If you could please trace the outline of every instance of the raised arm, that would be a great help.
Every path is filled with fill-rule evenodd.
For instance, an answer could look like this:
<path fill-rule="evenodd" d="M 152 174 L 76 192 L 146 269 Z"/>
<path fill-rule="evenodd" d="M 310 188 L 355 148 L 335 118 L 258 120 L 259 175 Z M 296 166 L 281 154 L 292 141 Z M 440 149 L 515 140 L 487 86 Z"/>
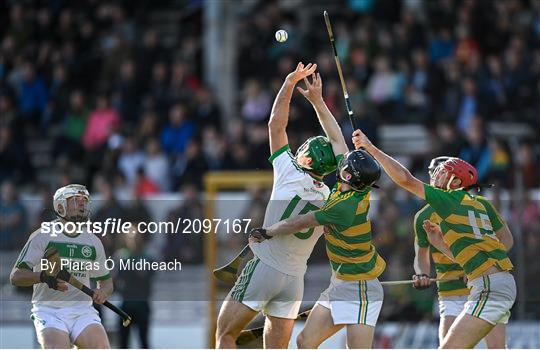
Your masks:
<path fill-rule="evenodd" d="M 315 216 L 314 212 L 310 212 L 305 214 L 286 219 L 278 222 L 265 229 L 263 228 L 259 228 L 253 229 L 250 233 L 250 241 L 259 242 L 276 236 L 293 234 L 300 231 L 320 225 Z"/>
<path fill-rule="evenodd" d="M 330 141 L 335 155 L 344 154 L 349 151 L 347 146 L 340 127 L 335 118 L 325 103 L 322 94 L 322 80 L 319 73 L 312 74 L 312 82 L 310 83 L 308 79 L 304 78 L 306 88 L 305 90 L 297 86 L 298 91 L 311 103 L 317 115 L 319 121 L 326 135 Z"/>
<path fill-rule="evenodd" d="M 364 148 L 367 151 L 378 161 L 388 175 L 397 185 L 401 187 L 422 199 L 425 199 L 424 183 L 416 178 L 402 165 L 397 161 L 376 147 L 371 142 L 359 129 L 353 132 L 353 142 L 356 149 Z"/>
<path fill-rule="evenodd" d="M 450 259 L 455 261 L 455 259 L 448 245 L 444 241 L 442 232 L 439 225 L 428 220 L 424 220 L 423 227 L 427 234 L 429 242 L 439 251 Z"/>
<path fill-rule="evenodd" d="M 311 63 L 304 67 L 303 63 L 300 62 L 297 66 L 295 71 L 289 74 L 286 78 L 274 101 L 268 126 L 269 130 L 270 148 L 271 155 L 272 154 L 289 143 L 286 132 L 286 127 L 288 122 L 289 112 L 289 106 L 296 83 L 314 72 L 317 66 Z"/>

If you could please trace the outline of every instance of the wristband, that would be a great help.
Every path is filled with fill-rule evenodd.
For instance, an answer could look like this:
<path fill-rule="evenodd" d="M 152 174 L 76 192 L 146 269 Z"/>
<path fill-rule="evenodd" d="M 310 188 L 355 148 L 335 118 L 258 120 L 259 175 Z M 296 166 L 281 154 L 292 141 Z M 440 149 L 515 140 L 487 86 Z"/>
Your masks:
<path fill-rule="evenodd" d="M 48 287 L 52 289 L 57 290 L 58 288 L 58 281 L 56 277 L 52 276 L 47 274 L 46 271 L 41 271 L 40 276 L 40 282 L 47 284 Z"/>

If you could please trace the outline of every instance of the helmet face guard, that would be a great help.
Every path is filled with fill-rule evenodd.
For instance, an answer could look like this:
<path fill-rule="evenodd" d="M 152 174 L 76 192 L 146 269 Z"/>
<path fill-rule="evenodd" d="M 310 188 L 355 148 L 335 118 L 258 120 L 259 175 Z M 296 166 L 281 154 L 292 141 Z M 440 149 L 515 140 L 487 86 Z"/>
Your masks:
<path fill-rule="evenodd" d="M 430 163 L 428 167 L 428 172 L 430 179 L 432 179 L 434 175 L 434 173 L 437 167 L 442 163 L 451 158 L 452 157 L 446 156 L 438 156 L 440 157 L 433 158 L 430 162 Z"/>
<path fill-rule="evenodd" d="M 325 176 L 335 171 L 337 166 L 336 161 L 330 141 L 326 137 L 320 136 L 313 137 L 305 141 L 298 149 L 294 157 L 298 165 L 302 168 L 319 176 Z"/>
<path fill-rule="evenodd" d="M 355 190 L 360 191 L 370 186 L 374 186 L 374 183 L 379 180 L 381 173 L 381 169 L 379 164 L 369 153 L 364 150 L 357 150 L 346 153 L 340 161 L 337 176 L 342 182 L 347 184 Z"/>
<path fill-rule="evenodd" d="M 53 203 L 55 213 L 61 218 L 73 222 L 83 222 L 89 219 L 89 213 L 90 195 L 85 186 L 76 184 L 70 184 L 57 190 L 54 196 Z M 77 196 L 82 196 L 84 200 L 81 205 L 81 201 L 75 201 L 71 209 L 68 208 L 68 199 Z"/>

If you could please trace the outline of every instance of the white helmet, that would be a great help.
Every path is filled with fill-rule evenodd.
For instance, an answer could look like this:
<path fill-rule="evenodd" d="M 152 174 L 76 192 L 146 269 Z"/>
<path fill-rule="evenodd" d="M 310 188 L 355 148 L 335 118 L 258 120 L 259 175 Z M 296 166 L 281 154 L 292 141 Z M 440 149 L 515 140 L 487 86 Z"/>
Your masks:
<path fill-rule="evenodd" d="M 71 218 L 66 218 L 67 212 L 67 199 L 71 197 L 76 195 L 80 195 L 84 196 L 87 200 L 89 205 L 90 199 L 90 195 L 87 189 L 84 185 L 76 184 L 70 184 L 60 188 L 54 193 L 53 202 L 54 210 L 58 216 L 67 220 L 73 219 Z M 88 208 L 85 214 L 81 217 L 76 218 L 76 221 L 88 220 Z"/>

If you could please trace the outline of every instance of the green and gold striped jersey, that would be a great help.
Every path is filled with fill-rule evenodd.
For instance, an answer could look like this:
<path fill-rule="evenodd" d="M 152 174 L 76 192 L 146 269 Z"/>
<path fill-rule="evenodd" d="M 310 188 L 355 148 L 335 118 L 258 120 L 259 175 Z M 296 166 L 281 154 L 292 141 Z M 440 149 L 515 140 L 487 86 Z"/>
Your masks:
<path fill-rule="evenodd" d="M 414 218 L 414 225 L 415 239 L 419 247 L 429 248 L 432 258 L 434 262 L 437 275 L 437 279 L 446 279 L 454 281 L 445 281 L 437 282 L 438 291 L 439 297 L 454 296 L 459 296 L 468 295 L 469 291 L 466 284 L 462 278 L 465 274 L 463 268 L 458 264 L 443 254 L 433 246 L 429 242 L 427 235 L 423 227 L 423 221 L 428 220 L 435 223 L 440 224 L 441 219 L 429 204 L 418 211 Z"/>
<path fill-rule="evenodd" d="M 337 278 L 350 281 L 368 280 L 376 278 L 385 270 L 386 262 L 380 257 L 372 243 L 371 223 L 368 218 L 369 202 L 371 187 L 359 192 L 354 190 L 342 191 L 342 184 L 338 182 L 335 186 L 324 206 L 320 209 L 314 212 L 316 220 L 322 225 L 326 226 L 325 232 L 326 248 L 330 263 Z"/>
<path fill-rule="evenodd" d="M 474 196 L 463 190 L 455 190 L 447 191 L 424 184 L 425 198 L 428 203 L 442 219 L 440 226 L 444 236 L 444 240 L 448 245 L 456 261 L 464 270 L 469 280 L 475 279 L 492 266 L 496 266 L 502 270 L 511 270 L 513 266 L 507 254 L 505 246 L 499 241 L 495 234 L 504 224 L 502 219 L 494 207 L 484 198 L 480 196 Z"/>

